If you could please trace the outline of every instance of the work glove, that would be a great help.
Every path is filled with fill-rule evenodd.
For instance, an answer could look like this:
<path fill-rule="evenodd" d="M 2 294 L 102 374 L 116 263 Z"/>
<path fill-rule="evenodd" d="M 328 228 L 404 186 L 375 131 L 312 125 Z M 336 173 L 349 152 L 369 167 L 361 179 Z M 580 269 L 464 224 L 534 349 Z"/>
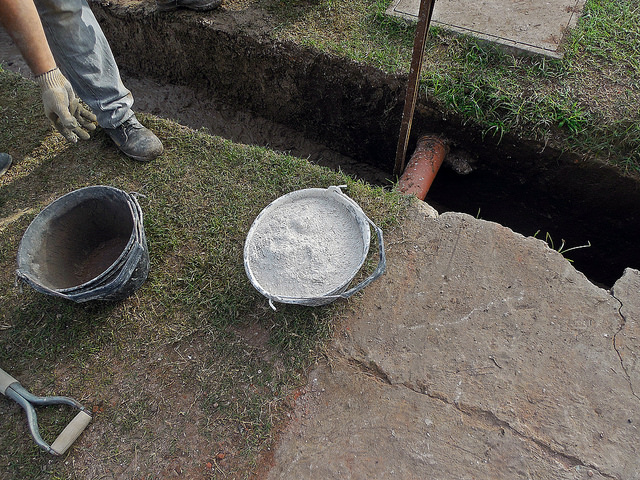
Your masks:
<path fill-rule="evenodd" d="M 42 90 L 42 97 L 45 113 L 55 128 L 70 142 L 76 143 L 78 139 L 87 140 L 91 137 L 87 131 L 95 131 L 96 116 L 82 105 L 76 97 L 71 85 L 58 68 L 42 74 L 35 77 Z"/>

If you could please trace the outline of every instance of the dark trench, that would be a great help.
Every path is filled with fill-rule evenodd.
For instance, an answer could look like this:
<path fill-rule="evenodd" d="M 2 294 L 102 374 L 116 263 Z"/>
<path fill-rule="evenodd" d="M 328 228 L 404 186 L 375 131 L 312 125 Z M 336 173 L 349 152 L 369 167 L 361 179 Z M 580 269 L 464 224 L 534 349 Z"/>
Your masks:
<path fill-rule="evenodd" d="M 288 42 L 274 42 L 253 23 L 247 24 L 237 13 L 224 11 L 205 19 L 190 13 L 166 17 L 143 11 L 137 13 L 112 7 L 106 3 L 94 7 L 123 71 L 158 82 L 187 88 L 197 100 L 190 103 L 195 110 L 205 102 L 209 112 L 195 112 L 198 118 L 223 116 L 210 127 L 211 133 L 250 143 L 262 144 L 341 169 L 376 184 L 387 184 L 391 181 L 407 76 L 390 75 L 369 66 Z M 636 179 L 623 175 L 619 170 L 536 142 L 526 141 L 507 135 L 500 139 L 486 135 L 423 99 L 417 103 L 408 153 L 412 152 L 419 134 L 437 134 L 452 145 L 452 155 L 465 157 L 473 163 L 473 172 L 461 176 L 445 163 L 425 199 L 440 212 L 456 211 L 499 223 L 525 235 L 536 235 L 557 249 L 591 245 L 566 252 L 566 257 L 594 283 L 610 288 L 627 267 L 640 268 L 640 254 L 636 242 L 640 235 L 640 191 Z M 243 132 L 224 132 L 220 124 L 242 122 Z M 218 113 L 212 114 L 211 104 L 218 105 Z M 186 106 L 181 114 L 190 115 Z M 259 128 L 250 130 L 258 122 Z"/>

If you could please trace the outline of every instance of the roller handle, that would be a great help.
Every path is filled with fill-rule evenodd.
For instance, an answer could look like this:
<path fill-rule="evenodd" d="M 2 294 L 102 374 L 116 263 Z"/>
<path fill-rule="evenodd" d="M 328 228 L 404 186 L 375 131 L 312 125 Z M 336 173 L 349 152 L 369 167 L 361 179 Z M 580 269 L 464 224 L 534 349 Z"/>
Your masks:
<path fill-rule="evenodd" d="M 25 411 L 27 415 L 29 430 L 35 442 L 43 449 L 55 455 L 61 455 L 65 453 L 85 429 L 90 422 L 92 418 L 80 403 L 70 398 L 53 396 L 47 397 L 39 397 L 32 394 L 25 390 L 17 380 L 0 368 L 0 392 L 18 403 Z M 82 409 L 67 425 L 50 446 L 41 438 L 37 422 L 37 416 L 32 404 L 39 405 L 65 404 L 77 408 Z"/>
<path fill-rule="evenodd" d="M 89 414 L 84 411 L 80 411 L 68 425 L 64 429 L 54 441 L 51 445 L 50 450 L 52 454 L 59 455 L 63 455 L 81 434 L 89 424 L 92 418 Z"/>
<path fill-rule="evenodd" d="M 4 396 L 8 387 L 14 383 L 19 383 L 17 380 L 0 368 L 0 391 Z"/>

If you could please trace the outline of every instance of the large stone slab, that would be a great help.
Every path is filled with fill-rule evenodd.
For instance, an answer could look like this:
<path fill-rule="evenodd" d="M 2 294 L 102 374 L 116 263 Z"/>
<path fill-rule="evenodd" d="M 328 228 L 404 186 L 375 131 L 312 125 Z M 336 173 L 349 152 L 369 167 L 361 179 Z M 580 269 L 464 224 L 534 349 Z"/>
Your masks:
<path fill-rule="evenodd" d="M 615 347 L 625 371 L 629 378 L 630 386 L 636 397 L 640 398 L 640 302 L 638 298 L 640 291 L 640 272 L 633 269 L 626 269 L 622 278 L 613 286 L 612 293 L 621 303 L 620 312 L 623 320 L 623 324 L 615 337 Z"/>
<path fill-rule="evenodd" d="M 637 292 L 640 285 L 640 273 L 630 270 L 615 286 L 616 295 L 593 285 L 564 258 L 541 240 L 526 238 L 502 226 L 460 214 L 444 214 L 435 218 L 417 212 L 398 230 L 388 235 L 388 272 L 366 289 L 355 310 L 343 323 L 327 354 L 328 362 L 311 372 L 306 394 L 298 400 L 297 417 L 283 436 L 269 478 L 362 478 L 499 479 L 532 478 L 541 479 L 640 478 L 640 404 L 638 378 Z"/>
<path fill-rule="evenodd" d="M 515 51 L 539 54 L 556 58 L 562 58 L 561 43 L 566 32 L 575 26 L 586 0 L 483 0 L 476 2 L 461 0 L 435 0 L 432 24 L 451 30 L 476 37 Z M 389 15 L 396 16 L 417 22 L 421 0 L 393 0 L 387 11 Z"/>

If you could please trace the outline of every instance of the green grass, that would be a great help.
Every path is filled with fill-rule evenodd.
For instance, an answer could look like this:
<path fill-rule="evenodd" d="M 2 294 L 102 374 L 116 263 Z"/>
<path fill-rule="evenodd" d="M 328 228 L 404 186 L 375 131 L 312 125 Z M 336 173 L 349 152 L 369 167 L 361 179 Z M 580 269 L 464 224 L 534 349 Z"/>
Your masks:
<path fill-rule="evenodd" d="M 569 44 L 571 57 L 574 62 L 577 55 L 584 56 L 584 62 L 596 66 L 605 66 L 614 73 L 610 78 L 614 80 L 627 77 L 635 89 L 639 86 L 640 60 L 640 25 L 638 21 L 640 14 L 640 7 L 637 2 L 629 1 L 592 1 L 587 3 L 580 26 L 573 34 Z"/>
<path fill-rule="evenodd" d="M 302 188 L 346 184 L 348 192 L 377 223 L 387 228 L 398 222 L 408 202 L 404 197 L 367 185 L 303 160 L 264 149 L 236 144 L 153 117 L 139 117 L 164 141 L 165 153 L 153 163 L 139 164 L 120 155 L 102 131 L 96 132 L 90 141 L 69 145 L 43 122 L 38 92 L 34 85 L 11 73 L 0 71 L 1 145 L 7 145 L 15 163 L 0 181 L 0 366 L 37 394 L 62 394 L 75 397 L 97 413 L 72 454 L 73 462 L 55 459 L 38 449 L 27 434 L 25 416 L 16 404 L 0 398 L 3 434 L 0 438 L 0 471 L 5 479 L 80 479 L 132 474 L 122 469 L 137 462 L 146 478 L 167 478 L 176 473 L 171 468 L 193 469 L 194 478 L 244 478 L 259 461 L 259 455 L 272 441 L 274 427 L 283 421 L 293 391 L 305 383 L 303 370 L 322 354 L 322 346 L 332 333 L 332 323 L 358 298 L 315 309 L 281 304 L 275 312 L 247 280 L 243 265 L 243 242 L 254 218 L 269 202 L 288 192 Z M 151 262 L 150 276 L 135 295 L 121 302 L 76 304 L 37 293 L 27 285 L 15 285 L 16 251 L 24 231 L 40 210 L 64 193 L 92 184 L 104 184 L 139 193 Z M 41 409 L 44 440 L 52 441 L 67 420 L 59 410 Z M 363 275 L 375 268 L 375 259 L 370 259 Z M 265 339 L 257 343 L 252 340 L 258 332 Z"/>
<path fill-rule="evenodd" d="M 565 57 L 561 60 L 547 59 L 539 56 L 515 57 L 469 37 L 453 34 L 432 26 L 425 54 L 421 83 L 421 100 L 435 103 L 445 116 L 461 118 L 462 122 L 474 127 L 499 140 L 507 133 L 617 165 L 629 172 L 640 172 L 640 8 L 634 0 L 587 0 L 584 12 L 578 24 L 564 42 Z M 373 65 L 391 73 L 404 73 L 408 71 L 412 52 L 414 28 L 403 21 L 385 15 L 389 0 L 370 0 L 299 2 L 259 0 L 280 22 L 273 34 L 278 38 L 296 42 Z"/>

